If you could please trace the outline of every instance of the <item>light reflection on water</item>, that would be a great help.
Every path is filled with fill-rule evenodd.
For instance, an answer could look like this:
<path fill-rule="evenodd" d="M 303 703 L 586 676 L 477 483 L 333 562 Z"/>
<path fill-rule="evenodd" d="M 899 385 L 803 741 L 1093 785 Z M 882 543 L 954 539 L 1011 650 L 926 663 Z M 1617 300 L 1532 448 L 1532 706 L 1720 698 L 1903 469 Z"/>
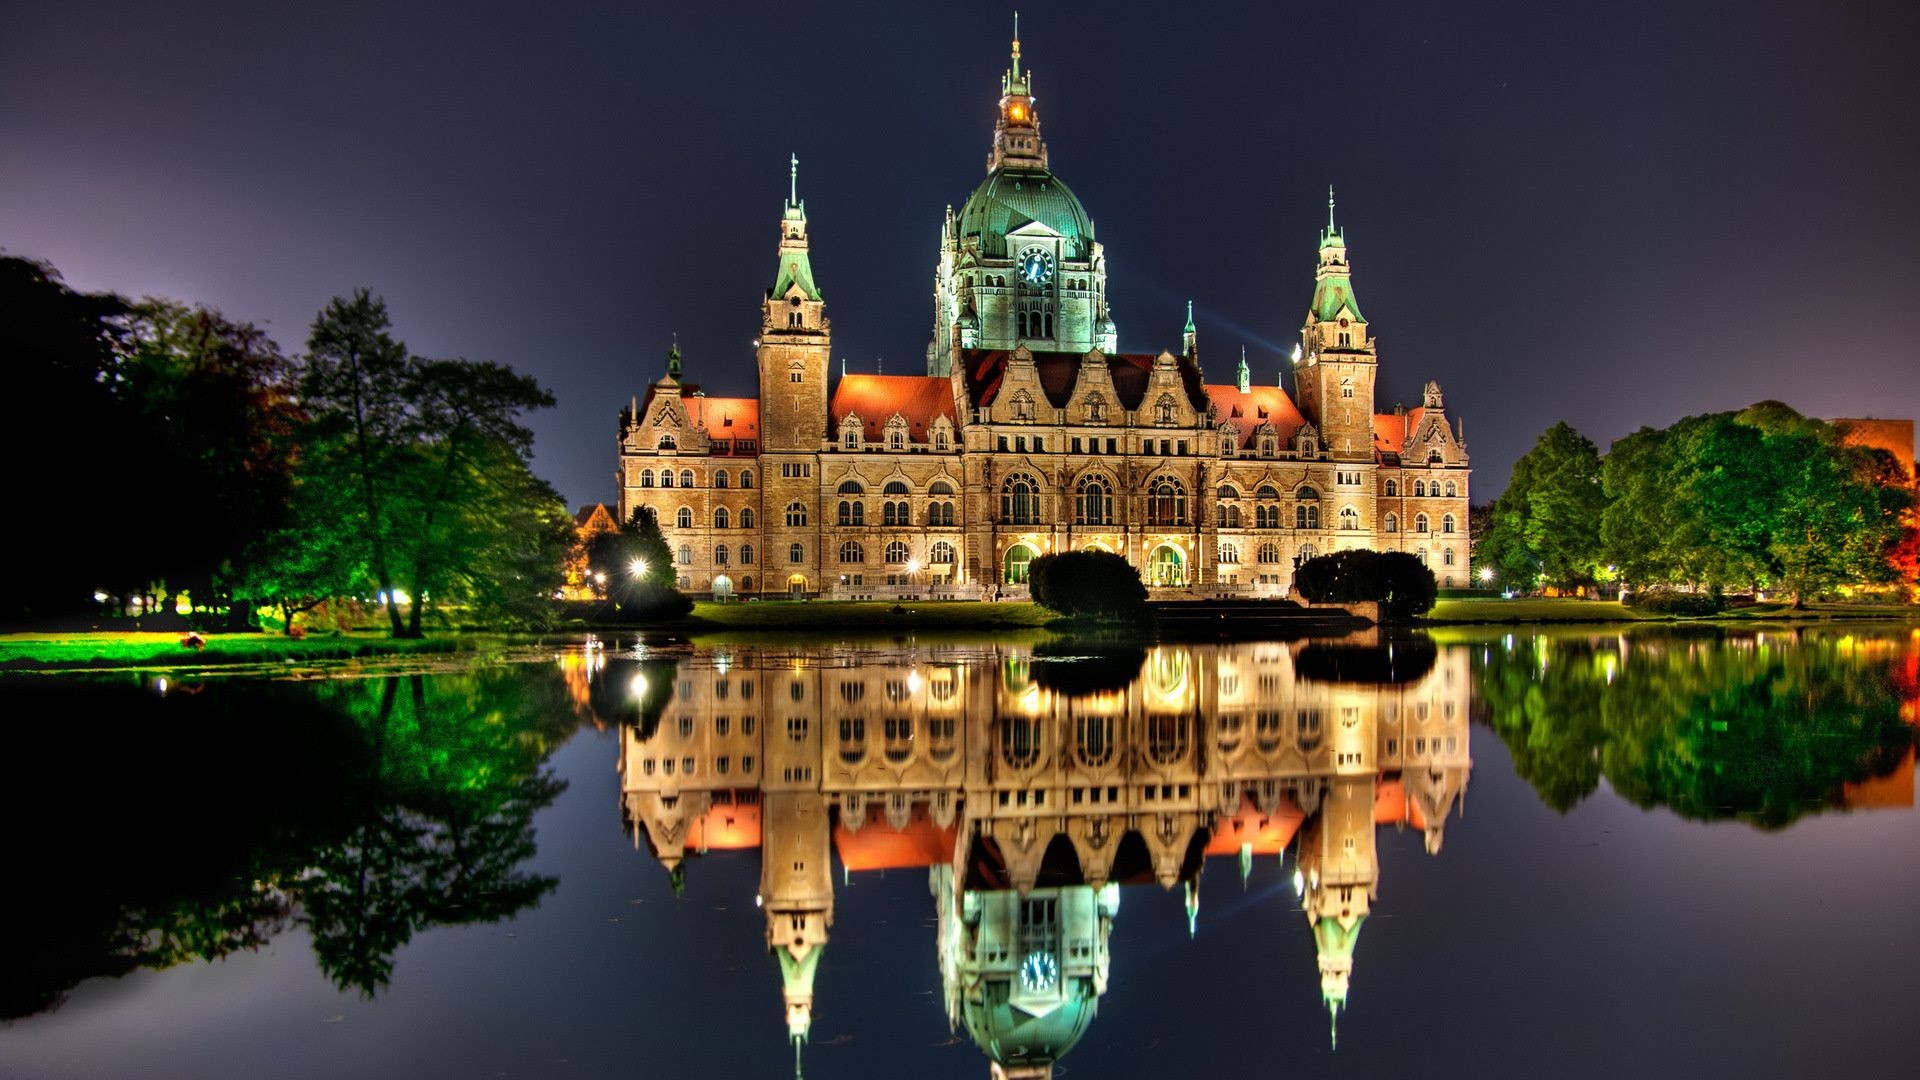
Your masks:
<path fill-rule="evenodd" d="M 1250 975 L 1215 954 L 1225 933 L 1249 956 L 1280 945 L 1291 958 L 1259 973 L 1269 992 L 1226 994 L 1207 1016 L 1282 1024 L 1297 1051 L 1367 1062 L 1414 1005 L 1446 1011 L 1419 989 L 1477 916 L 1546 887 L 1604 937 L 1601 894 L 1631 906 L 1598 871 L 1622 849 L 1543 854 L 1539 838 L 1589 829 L 1604 791 L 1661 816 L 1607 821 L 1583 849 L 1632 828 L 1644 853 L 1696 843 L 1662 822 L 1738 820 L 1805 858 L 1804 841 L 1778 831 L 1825 812 L 1912 807 L 1918 641 L 1906 629 L 1864 632 L 1460 634 L 1439 646 L 1424 638 L 1154 646 L 909 642 L 857 649 L 735 644 L 565 651 L 551 664 L 299 686 L 217 681 L 172 687 L 164 698 L 106 683 L 0 687 L 27 710 L 93 697 L 139 730 L 209 729 L 233 760 L 203 787 L 150 804 L 147 835 L 197 843 L 124 844 L 120 856 L 49 887 L 23 915 L 43 931 L 4 980 L 9 1015 L 49 1014 L 67 988 L 84 1001 L 102 974 L 171 968 L 129 983 L 165 995 L 194 962 L 257 952 L 278 980 L 316 969 L 375 1018 L 415 1016 L 411 987 L 478 1010 L 487 991 L 408 956 L 441 954 L 462 925 L 534 936 L 589 900 L 621 912 L 685 980 L 728 979 L 728 1018 L 694 1030 L 738 1044 L 706 1051 L 767 1072 L 792 1055 L 816 1075 L 852 1075 L 854 1055 L 882 1053 L 886 1068 L 1025 1076 L 1118 1066 L 1145 1050 L 1191 1042 L 1167 988 L 1195 972 L 1216 988 L 1244 987 Z M 123 1070 L 85 1013 L 23 1020 L 0 1033 L 0 1045 L 79 1075 Z M 531 948 L 517 951 L 527 1016 L 646 992 Z M 159 747 L 141 769 L 86 758 L 87 740 L 43 734 L 38 759 L 70 770 L 78 759 L 108 788 L 194 767 L 191 749 Z M 942 1035 L 862 1024 L 932 979 Z M 1722 832 L 1657 864 L 1681 876 L 1737 863 L 1749 842 Z M 75 813 L 27 844 L 23 866 L 55 866 L 94 824 Z M 419 1075 L 377 1041 L 352 1059 L 372 1075 Z M 616 804 L 626 853 L 579 842 Z M 1462 821 L 1476 753 L 1496 763 L 1475 819 Z M 972 1049 L 970 1068 L 929 1051 L 949 1028 Z M 1500 947 L 1475 959 L 1491 972 L 1531 962 L 1526 949 Z M 641 1035 L 602 1030 L 604 1060 L 628 1059 Z M 1538 933 L 1515 918 L 1551 919 L 1536 903 L 1502 916 L 1510 934 Z M 703 965 L 746 946 L 773 956 L 759 965 Z M 199 1060 L 181 1075 L 248 1075 L 252 1068 Z M 245 1038 L 271 1046 L 299 1037 L 255 1022 Z M 1167 1025 L 1143 1045 L 1140 1009 Z M 666 1075 L 680 1049 L 646 1049 Z M 346 1070 L 322 1054 L 303 1075 Z"/>

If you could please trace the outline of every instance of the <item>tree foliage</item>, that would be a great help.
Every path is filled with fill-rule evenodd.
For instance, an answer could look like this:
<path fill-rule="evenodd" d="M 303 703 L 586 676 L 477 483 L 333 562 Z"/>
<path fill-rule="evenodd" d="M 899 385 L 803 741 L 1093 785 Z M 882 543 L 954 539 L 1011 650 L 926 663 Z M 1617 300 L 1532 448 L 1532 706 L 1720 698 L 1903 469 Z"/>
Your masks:
<path fill-rule="evenodd" d="M 1027 571 L 1031 598 L 1042 606 L 1066 616 L 1075 618 L 1136 619 L 1143 616 L 1148 593 L 1137 571 L 1124 557 L 1105 551 L 1075 551 L 1041 556 L 1031 562 Z"/>
<path fill-rule="evenodd" d="M 1529 589 L 1537 583 L 1568 587 L 1592 582 L 1602 562 L 1598 530 L 1605 501 L 1601 487 L 1599 455 L 1596 446 L 1563 421 L 1544 431 L 1533 448 L 1516 463 L 1509 485 L 1492 507 L 1488 531 L 1479 542 L 1477 561 L 1496 568 L 1503 582 Z"/>
<path fill-rule="evenodd" d="M 1432 608 L 1437 596 L 1437 583 L 1430 569 L 1416 556 L 1402 552 L 1380 552 L 1358 549 L 1329 553 L 1305 561 L 1294 574 L 1294 591 L 1315 603 L 1377 603 L 1382 618 L 1403 619 L 1423 614 Z"/>

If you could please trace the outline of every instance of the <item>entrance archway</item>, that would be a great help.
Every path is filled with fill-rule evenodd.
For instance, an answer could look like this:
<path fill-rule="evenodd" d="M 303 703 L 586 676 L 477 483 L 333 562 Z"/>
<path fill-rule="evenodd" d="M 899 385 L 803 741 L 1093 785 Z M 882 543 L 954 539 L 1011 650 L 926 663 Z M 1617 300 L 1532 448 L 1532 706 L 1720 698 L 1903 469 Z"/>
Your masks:
<path fill-rule="evenodd" d="M 1031 562 L 1038 554 L 1032 547 L 1024 543 L 1017 543 L 1008 550 L 1005 557 L 1003 580 L 1005 584 L 1014 585 L 1026 584 L 1028 579 L 1028 569 Z"/>
<path fill-rule="evenodd" d="M 807 580 L 805 576 L 800 574 L 795 574 L 788 577 L 788 591 L 791 598 L 798 599 L 802 598 L 807 590 Z"/>
<path fill-rule="evenodd" d="M 1175 587 L 1185 585 L 1184 557 L 1177 548 L 1169 544 L 1161 544 L 1150 552 L 1148 567 L 1148 584 L 1155 587 Z"/>

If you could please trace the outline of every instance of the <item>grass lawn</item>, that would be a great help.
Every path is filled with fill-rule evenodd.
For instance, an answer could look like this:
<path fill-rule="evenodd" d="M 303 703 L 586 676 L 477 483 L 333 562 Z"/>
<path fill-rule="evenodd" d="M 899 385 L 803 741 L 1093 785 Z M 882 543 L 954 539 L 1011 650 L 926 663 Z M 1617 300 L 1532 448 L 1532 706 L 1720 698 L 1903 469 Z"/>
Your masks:
<path fill-rule="evenodd" d="M 1632 610 L 1617 602 L 1566 598 L 1466 598 L 1438 600 L 1425 619 L 1434 623 L 1577 623 L 1635 621 L 1667 621 L 1672 617 Z M 1920 618 L 1920 607 L 1905 604 L 1811 603 L 1806 610 L 1795 612 L 1789 602 L 1781 601 L 1734 609 L 1690 621 L 1810 620 Z"/>
<path fill-rule="evenodd" d="M 821 629 L 885 632 L 892 629 L 936 629 L 953 630 L 1039 627 L 1058 617 L 1036 604 L 1023 602 L 987 603 L 971 600 L 908 602 L 900 604 L 905 613 L 895 614 L 892 601 L 775 601 L 714 603 L 696 602 L 692 618 L 709 626 L 734 630 L 798 630 Z"/>
<path fill-rule="evenodd" d="M 239 663 L 303 662 L 392 655 L 430 655 L 466 651 L 501 639 L 485 635 L 439 635 L 417 640 L 396 640 L 381 634 L 317 635 L 297 640 L 276 633 L 205 634 L 206 648 L 195 651 L 182 645 L 180 632 L 82 632 L 61 634 L 25 633 L 0 635 L 0 669 L 101 668 Z"/>

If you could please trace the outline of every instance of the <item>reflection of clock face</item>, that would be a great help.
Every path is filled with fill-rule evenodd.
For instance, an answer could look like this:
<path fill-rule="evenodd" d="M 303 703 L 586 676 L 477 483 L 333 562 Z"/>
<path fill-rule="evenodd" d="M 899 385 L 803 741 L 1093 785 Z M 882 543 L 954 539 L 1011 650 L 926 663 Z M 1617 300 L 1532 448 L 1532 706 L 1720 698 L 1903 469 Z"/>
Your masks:
<path fill-rule="evenodd" d="M 1023 988 L 1030 992 L 1042 992 L 1052 989 L 1057 983 L 1059 976 L 1057 961 L 1050 953 L 1043 951 L 1035 951 L 1027 956 L 1020 965 L 1019 974 Z"/>
<path fill-rule="evenodd" d="M 1026 284 L 1032 286 L 1043 286 L 1049 282 L 1053 274 L 1053 257 L 1050 252 L 1039 248 L 1031 248 L 1021 254 L 1018 265 L 1019 277 Z"/>

